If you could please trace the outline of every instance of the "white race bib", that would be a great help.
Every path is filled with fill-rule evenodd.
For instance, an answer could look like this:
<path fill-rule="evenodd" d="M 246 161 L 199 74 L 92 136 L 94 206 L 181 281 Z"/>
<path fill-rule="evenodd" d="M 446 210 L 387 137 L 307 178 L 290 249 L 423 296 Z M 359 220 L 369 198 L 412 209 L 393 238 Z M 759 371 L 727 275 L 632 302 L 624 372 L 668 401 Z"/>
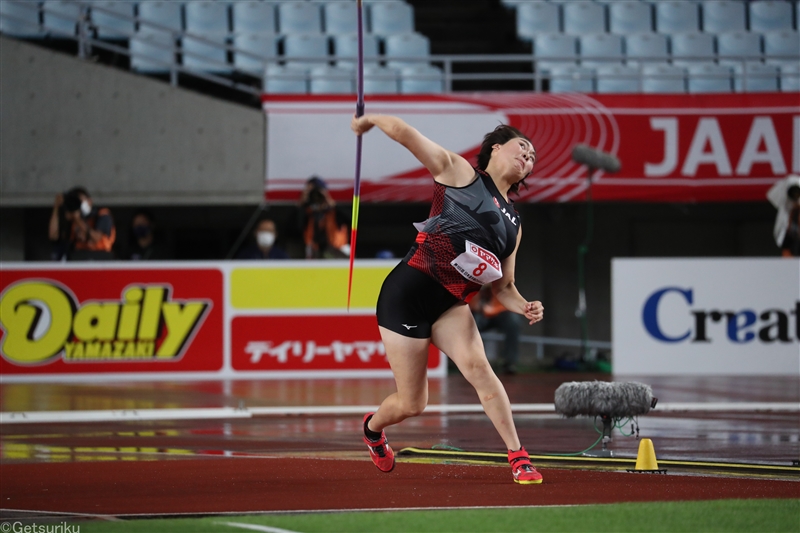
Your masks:
<path fill-rule="evenodd" d="M 486 284 L 496 280 L 502 277 L 502 272 L 500 260 L 491 252 L 472 242 L 466 241 L 465 251 L 453 260 L 451 264 L 461 275 L 470 281 L 481 284 Z"/>

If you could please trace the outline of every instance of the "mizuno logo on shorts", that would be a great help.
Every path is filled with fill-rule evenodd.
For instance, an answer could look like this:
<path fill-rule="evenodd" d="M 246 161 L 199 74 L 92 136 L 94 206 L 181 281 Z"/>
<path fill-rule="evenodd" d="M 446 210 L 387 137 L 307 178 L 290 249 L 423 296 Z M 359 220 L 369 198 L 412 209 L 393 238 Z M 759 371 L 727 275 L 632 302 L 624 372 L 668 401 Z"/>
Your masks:
<path fill-rule="evenodd" d="M 402 324 L 402 326 L 406 328 L 408 330 L 412 329 L 417 327 L 417 325 L 412 325 Z"/>

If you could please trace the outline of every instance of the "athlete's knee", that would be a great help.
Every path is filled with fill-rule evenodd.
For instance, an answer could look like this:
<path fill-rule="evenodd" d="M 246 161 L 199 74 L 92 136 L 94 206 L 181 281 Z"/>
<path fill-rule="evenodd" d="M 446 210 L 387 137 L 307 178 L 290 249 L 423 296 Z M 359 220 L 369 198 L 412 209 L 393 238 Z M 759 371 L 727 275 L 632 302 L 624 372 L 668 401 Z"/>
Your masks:
<path fill-rule="evenodd" d="M 427 397 L 421 397 L 419 398 L 413 398 L 405 399 L 400 402 L 400 409 L 404 417 L 408 418 L 418 416 L 423 412 L 427 404 Z"/>
<path fill-rule="evenodd" d="M 493 371 L 490 364 L 486 358 L 476 358 L 466 362 L 459 366 L 462 373 L 469 382 L 474 384 L 482 381 L 494 375 Z"/>

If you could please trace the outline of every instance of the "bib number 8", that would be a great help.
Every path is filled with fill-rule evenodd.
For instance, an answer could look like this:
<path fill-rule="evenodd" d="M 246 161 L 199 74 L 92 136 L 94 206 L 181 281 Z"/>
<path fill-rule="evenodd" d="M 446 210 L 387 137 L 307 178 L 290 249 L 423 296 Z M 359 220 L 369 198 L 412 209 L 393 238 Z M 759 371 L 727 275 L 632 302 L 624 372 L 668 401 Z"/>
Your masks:
<path fill-rule="evenodd" d="M 473 271 L 473 275 L 477 277 L 481 276 L 488 267 L 489 266 L 485 263 L 480 263 Z"/>

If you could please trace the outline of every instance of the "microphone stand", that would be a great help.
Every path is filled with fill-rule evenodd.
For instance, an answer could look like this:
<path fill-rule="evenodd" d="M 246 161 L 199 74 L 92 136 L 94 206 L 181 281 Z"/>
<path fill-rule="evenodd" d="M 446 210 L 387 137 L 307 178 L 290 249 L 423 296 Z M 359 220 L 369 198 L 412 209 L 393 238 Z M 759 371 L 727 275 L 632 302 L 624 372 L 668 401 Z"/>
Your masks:
<path fill-rule="evenodd" d="M 587 180 L 586 207 L 587 225 L 586 237 L 584 241 L 578 248 L 578 273 L 579 295 L 578 306 L 576 310 L 576 316 L 579 318 L 581 326 L 581 362 L 585 364 L 588 360 L 588 328 L 587 307 L 585 289 L 586 282 L 585 267 L 585 259 L 593 233 L 593 207 L 591 189 L 594 174 L 598 170 L 588 165 Z"/>

